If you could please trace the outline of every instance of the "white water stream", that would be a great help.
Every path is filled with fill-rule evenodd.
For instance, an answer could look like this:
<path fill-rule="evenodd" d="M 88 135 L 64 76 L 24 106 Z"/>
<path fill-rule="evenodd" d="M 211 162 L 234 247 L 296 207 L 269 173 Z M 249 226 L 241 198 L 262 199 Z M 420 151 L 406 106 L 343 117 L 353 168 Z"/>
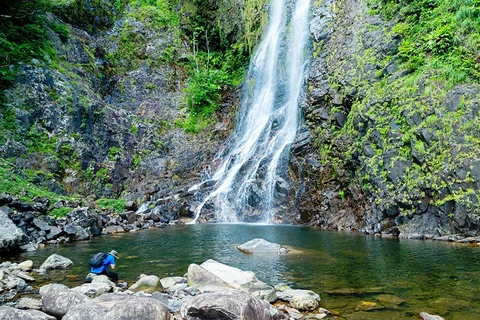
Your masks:
<path fill-rule="evenodd" d="M 299 113 L 298 109 L 299 99 L 306 72 L 306 47 L 309 37 L 309 14 L 310 0 L 272 0 L 269 10 L 269 24 L 265 34 L 251 62 L 248 74 L 243 86 L 243 95 L 235 132 L 225 150 L 218 155 L 218 159 L 221 163 L 211 178 L 215 183 L 213 190 L 206 196 L 198 207 L 192 224 L 197 221 L 206 203 L 210 201 L 214 204 L 218 222 L 244 222 L 244 213 L 251 210 L 261 213 L 255 222 L 264 223 L 271 223 L 273 218 L 273 207 L 275 200 L 275 188 L 278 183 L 280 174 L 286 171 L 290 149 L 296 135 Z"/>

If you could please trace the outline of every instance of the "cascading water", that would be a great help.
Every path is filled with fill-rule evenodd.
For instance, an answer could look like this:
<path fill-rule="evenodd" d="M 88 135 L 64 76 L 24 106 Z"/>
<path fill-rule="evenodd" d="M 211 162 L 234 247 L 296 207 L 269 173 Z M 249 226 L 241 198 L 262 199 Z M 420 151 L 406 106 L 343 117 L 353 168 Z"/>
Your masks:
<path fill-rule="evenodd" d="M 193 223 L 197 221 L 206 203 L 211 202 L 215 207 L 218 222 L 245 222 L 245 212 L 253 211 L 260 212 L 254 222 L 271 223 L 273 219 L 272 208 L 275 202 L 275 190 L 281 180 L 280 175 L 286 171 L 290 146 L 294 140 L 297 132 L 299 99 L 306 72 L 306 55 L 305 50 L 309 35 L 308 20 L 310 0 L 272 0 L 269 15 L 269 25 L 256 53 L 251 62 L 248 74 L 244 83 L 242 101 L 235 131 L 227 147 L 218 157 L 221 162 L 211 179 L 215 182 L 213 189 L 203 200 L 198 207 Z"/>

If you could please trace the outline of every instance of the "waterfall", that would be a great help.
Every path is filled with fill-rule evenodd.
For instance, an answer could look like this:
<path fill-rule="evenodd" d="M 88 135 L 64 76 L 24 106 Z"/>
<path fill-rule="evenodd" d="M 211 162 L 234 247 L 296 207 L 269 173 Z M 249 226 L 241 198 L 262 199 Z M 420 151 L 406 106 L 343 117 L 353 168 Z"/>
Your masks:
<path fill-rule="evenodd" d="M 216 220 L 227 223 L 252 221 L 262 223 L 271 223 L 273 219 L 273 207 L 275 203 L 275 193 L 282 181 L 281 174 L 286 172 L 291 145 L 295 140 L 299 114 L 298 107 L 300 95 L 306 72 L 306 46 L 309 36 L 309 0 L 272 0 L 269 10 L 269 23 L 264 36 L 250 64 L 248 73 L 243 85 L 242 99 L 235 130 L 226 147 L 218 156 L 219 165 L 211 180 L 215 183 L 212 191 L 206 196 L 198 207 L 193 223 L 197 221 L 206 203 L 210 202 L 215 206 Z M 245 217 L 245 212 L 258 212 L 255 219 Z"/>

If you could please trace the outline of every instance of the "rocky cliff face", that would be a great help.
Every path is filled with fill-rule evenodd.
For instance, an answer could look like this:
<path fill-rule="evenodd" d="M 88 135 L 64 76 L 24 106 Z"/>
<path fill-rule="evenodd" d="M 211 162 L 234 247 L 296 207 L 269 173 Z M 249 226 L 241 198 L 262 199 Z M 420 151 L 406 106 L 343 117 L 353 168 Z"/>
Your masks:
<path fill-rule="evenodd" d="M 305 119 L 310 135 L 301 139 L 310 141 L 310 150 L 299 149 L 295 161 L 303 166 L 305 189 L 301 203 L 303 222 L 326 228 L 351 229 L 363 232 L 415 238 L 438 238 L 449 235 L 478 236 L 480 232 L 478 222 L 479 206 L 478 191 L 480 183 L 478 150 L 479 127 L 474 123 L 479 111 L 478 99 L 480 88 L 477 84 L 463 85 L 451 85 L 435 80 L 435 70 L 411 73 L 399 59 L 398 49 L 401 39 L 394 26 L 398 23 L 399 15 L 388 22 L 375 12 L 376 7 L 368 6 L 366 1 L 360 0 L 326 1 L 315 4 L 311 26 L 313 41 L 313 54 L 308 83 L 308 100 L 304 109 Z"/>
<path fill-rule="evenodd" d="M 6 91 L 7 108 L 12 111 L 12 125 L 16 129 L 11 131 L 0 148 L 0 157 L 14 161 L 15 170 L 32 173 L 35 184 L 59 194 L 78 195 L 89 198 L 117 198 L 121 196 L 139 203 L 177 193 L 185 189 L 200 176 L 201 165 L 215 154 L 230 129 L 230 108 L 224 107 L 217 113 L 219 121 L 210 125 L 197 135 L 188 133 L 176 123 L 185 117 L 184 87 L 187 75 L 180 62 L 191 54 L 188 43 L 178 39 L 175 29 L 155 29 L 146 22 L 131 17 L 116 21 L 111 29 L 91 35 L 80 29 L 68 25 L 71 32 L 70 37 L 63 41 L 52 31 L 50 36 L 59 59 L 55 67 L 37 60 L 21 66 L 21 71 L 14 85 Z M 230 100 L 229 106 L 235 105 L 235 94 L 233 93 L 224 100 Z M 128 53 L 126 45 L 135 46 Z M 48 16 L 52 20 L 56 20 L 55 16 Z"/>

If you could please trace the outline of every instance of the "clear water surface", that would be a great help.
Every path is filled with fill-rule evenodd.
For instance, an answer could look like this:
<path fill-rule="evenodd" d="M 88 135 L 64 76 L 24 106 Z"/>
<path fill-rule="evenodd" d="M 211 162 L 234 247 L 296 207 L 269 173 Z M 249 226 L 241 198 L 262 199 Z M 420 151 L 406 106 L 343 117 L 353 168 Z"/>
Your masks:
<path fill-rule="evenodd" d="M 310 289 L 321 295 L 321 306 L 336 312 L 345 319 L 419 319 L 418 314 L 422 311 L 440 315 L 448 319 L 480 319 L 480 247 L 430 241 L 387 239 L 356 234 L 320 230 L 308 227 L 276 225 L 226 224 L 196 224 L 153 229 L 118 235 L 97 237 L 92 240 L 60 245 L 52 245 L 41 248 L 35 252 L 25 253 L 5 259 L 18 261 L 32 259 L 37 267 L 50 255 L 54 253 L 70 258 L 75 263 L 70 270 L 52 272 L 36 283 L 59 282 L 71 286 L 80 285 L 88 271 L 88 259 L 96 252 L 114 249 L 119 252 L 120 258 L 117 263 L 117 270 L 121 279 L 133 284 L 140 274 L 153 274 L 160 277 L 173 276 L 184 276 L 190 263 L 200 264 L 209 258 L 245 270 L 253 271 L 260 280 L 272 285 L 282 282 L 299 289 Z M 237 250 L 236 246 L 255 238 L 262 238 L 301 251 L 285 256 L 268 256 L 246 255 Z M 362 301 L 379 303 L 382 309 L 363 312 L 357 308 Z M 392 295 L 404 301 L 400 304 L 381 300 Z"/>

